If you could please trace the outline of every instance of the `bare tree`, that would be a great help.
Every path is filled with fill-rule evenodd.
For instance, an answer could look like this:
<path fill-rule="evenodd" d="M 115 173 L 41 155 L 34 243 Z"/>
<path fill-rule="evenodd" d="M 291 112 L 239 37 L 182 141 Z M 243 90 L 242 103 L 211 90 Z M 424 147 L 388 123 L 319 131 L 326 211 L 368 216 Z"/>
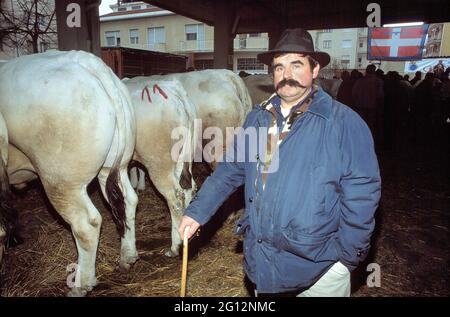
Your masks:
<path fill-rule="evenodd" d="M 19 0 L 11 1 L 9 8 L 6 4 L 6 0 L 0 12 L 0 26 L 2 30 L 3 44 L 10 47 L 28 51 L 30 53 L 35 53 L 39 52 L 39 44 L 47 45 L 55 42 L 56 34 L 55 11 L 54 0 Z"/>

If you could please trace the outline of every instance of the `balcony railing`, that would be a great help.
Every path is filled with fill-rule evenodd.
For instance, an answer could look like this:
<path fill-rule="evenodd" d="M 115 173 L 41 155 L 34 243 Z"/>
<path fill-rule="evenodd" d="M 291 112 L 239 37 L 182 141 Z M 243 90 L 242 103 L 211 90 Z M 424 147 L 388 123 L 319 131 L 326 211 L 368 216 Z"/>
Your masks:
<path fill-rule="evenodd" d="M 254 38 L 248 38 L 242 39 L 236 38 L 233 42 L 234 50 L 251 50 L 264 51 L 268 49 L 268 37 L 256 37 Z M 212 52 L 214 48 L 214 40 L 206 40 L 198 41 L 194 40 L 192 41 L 179 41 L 179 51 L 190 52 L 201 52 L 203 51 Z"/>
<path fill-rule="evenodd" d="M 267 37 L 250 37 L 248 38 L 242 38 L 244 39 L 238 38 L 234 39 L 234 49 L 237 50 L 258 50 L 263 51 L 268 49 L 268 43 L 269 41 Z"/>
<path fill-rule="evenodd" d="M 213 51 L 213 47 L 214 45 L 213 40 L 191 40 L 189 41 L 180 41 L 179 44 L 179 50 L 182 51 L 194 52 L 209 51 Z"/>
<path fill-rule="evenodd" d="M 140 44 L 121 44 L 122 47 L 145 50 L 153 51 L 166 52 L 166 44 L 164 43 L 144 43 Z"/>

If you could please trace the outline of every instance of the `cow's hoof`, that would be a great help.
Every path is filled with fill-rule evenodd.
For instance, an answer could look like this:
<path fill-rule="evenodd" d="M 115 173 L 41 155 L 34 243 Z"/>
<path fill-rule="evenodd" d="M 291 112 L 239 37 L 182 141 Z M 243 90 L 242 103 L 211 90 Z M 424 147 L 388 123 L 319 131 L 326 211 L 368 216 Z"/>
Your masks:
<path fill-rule="evenodd" d="M 164 255 L 168 257 L 175 258 L 173 257 L 178 257 L 179 253 L 177 252 L 175 252 L 171 249 L 169 248 L 164 250 Z"/>
<path fill-rule="evenodd" d="M 89 290 L 83 289 L 85 288 L 74 287 L 67 293 L 67 297 L 83 297 L 87 295 L 88 291 Z"/>
<path fill-rule="evenodd" d="M 128 271 L 134 263 L 136 263 L 139 258 L 138 254 L 134 256 L 132 256 L 126 257 L 120 261 L 119 265 L 119 269 L 123 271 Z"/>

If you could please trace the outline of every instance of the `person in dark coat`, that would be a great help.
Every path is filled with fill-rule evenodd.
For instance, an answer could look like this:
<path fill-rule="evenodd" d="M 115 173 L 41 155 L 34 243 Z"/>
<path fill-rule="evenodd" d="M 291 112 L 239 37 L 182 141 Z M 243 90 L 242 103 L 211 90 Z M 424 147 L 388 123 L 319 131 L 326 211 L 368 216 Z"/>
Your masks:
<path fill-rule="evenodd" d="M 416 71 L 415 76 L 410 82 L 413 87 L 415 86 L 413 85 L 417 84 L 415 83 L 421 80 L 422 76 L 422 75 L 421 71 Z"/>
<path fill-rule="evenodd" d="M 339 90 L 337 96 L 337 100 L 342 103 L 350 107 L 352 107 L 352 89 L 354 82 L 354 81 L 350 76 L 349 72 L 347 71 L 343 71 L 341 78 L 342 78 L 342 82 L 339 88 Z"/>
<path fill-rule="evenodd" d="M 381 142 L 381 118 L 383 118 L 384 102 L 384 95 L 383 80 L 379 79 L 376 74 L 376 65 L 371 64 L 366 67 L 366 75 L 356 81 L 352 89 L 352 96 L 354 109 L 365 121 L 371 130 L 377 148 Z"/>
<path fill-rule="evenodd" d="M 434 104 L 433 88 L 434 78 L 434 74 L 430 72 L 426 74 L 426 75 L 423 81 L 415 88 L 414 95 L 414 102 L 412 111 L 415 127 L 415 134 L 416 148 L 419 153 L 419 159 L 425 156 L 431 142 L 431 133 L 432 129 L 431 120 L 431 116 L 433 112 Z"/>
<path fill-rule="evenodd" d="M 314 83 L 320 69 L 326 66 L 331 58 L 327 53 L 314 51 L 312 36 L 303 29 L 288 29 L 282 35 L 274 49 L 258 55 L 258 59 L 272 68 L 276 93 L 252 110 L 246 118 L 243 128 L 213 174 L 205 181 L 200 190 L 184 213 L 179 228 L 179 235 L 191 237 L 201 225 L 205 224 L 235 189 L 244 183 L 246 210 L 236 227 L 236 232 L 244 235 L 244 271 L 255 287 L 257 294 L 274 294 L 292 292 L 298 296 L 350 296 L 350 273 L 366 258 L 375 224 L 374 215 L 380 197 L 381 181 L 371 133 L 367 125 L 354 111 L 332 98 Z"/>

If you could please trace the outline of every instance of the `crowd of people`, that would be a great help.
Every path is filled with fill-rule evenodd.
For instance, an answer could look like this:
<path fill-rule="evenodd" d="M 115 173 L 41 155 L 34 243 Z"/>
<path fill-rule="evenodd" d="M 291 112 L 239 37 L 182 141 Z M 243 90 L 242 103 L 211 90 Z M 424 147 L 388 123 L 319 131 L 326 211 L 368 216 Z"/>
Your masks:
<path fill-rule="evenodd" d="M 376 69 L 375 64 L 367 65 L 365 76 L 357 70 L 345 71 L 341 74 L 342 83 L 338 91 L 337 99 L 357 112 L 366 122 L 370 128 L 378 151 L 386 150 L 400 153 L 407 148 L 417 151 L 417 155 L 425 155 L 432 148 L 438 146 L 447 146 L 450 130 L 450 68 L 434 67 L 432 72 L 427 72 L 423 79 L 420 71 L 416 72 L 414 77 L 410 81 L 408 75 L 401 76 L 397 71 L 390 71 L 385 74 L 381 69 Z"/>

